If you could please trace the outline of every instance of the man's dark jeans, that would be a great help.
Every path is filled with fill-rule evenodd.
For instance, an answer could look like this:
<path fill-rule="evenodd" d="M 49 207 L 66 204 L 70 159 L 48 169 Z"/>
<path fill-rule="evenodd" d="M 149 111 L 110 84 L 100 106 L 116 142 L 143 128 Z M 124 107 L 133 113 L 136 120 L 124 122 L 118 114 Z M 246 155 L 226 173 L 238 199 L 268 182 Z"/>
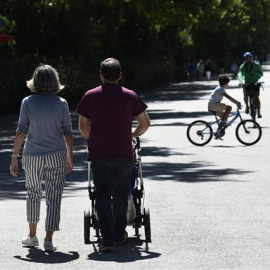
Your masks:
<path fill-rule="evenodd" d="M 100 225 L 101 233 L 104 243 L 111 243 L 116 239 L 120 239 L 124 237 L 125 229 L 127 224 L 126 213 L 127 215 L 128 195 L 130 188 L 133 164 L 132 160 L 124 158 L 97 158 L 92 160 L 91 165 L 94 183 L 96 188 L 96 208 Z M 111 196 L 113 199 L 113 212 L 111 205 Z"/>

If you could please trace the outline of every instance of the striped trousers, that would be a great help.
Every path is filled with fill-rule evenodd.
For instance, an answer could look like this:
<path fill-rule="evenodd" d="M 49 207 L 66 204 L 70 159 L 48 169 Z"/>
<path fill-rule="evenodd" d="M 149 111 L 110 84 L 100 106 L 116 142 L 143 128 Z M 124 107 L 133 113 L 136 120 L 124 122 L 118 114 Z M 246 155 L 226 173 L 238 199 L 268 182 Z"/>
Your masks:
<path fill-rule="evenodd" d="M 45 227 L 45 231 L 58 231 L 59 229 L 62 194 L 65 182 L 67 161 L 67 156 L 66 152 L 59 152 L 54 154 L 42 156 L 27 156 L 23 155 L 22 160 L 22 166 L 25 172 L 27 194 L 26 199 L 27 211 L 27 221 L 30 223 L 38 223 L 40 219 L 40 210 L 42 194 L 42 180 L 46 181 L 45 182 L 46 214 Z"/>

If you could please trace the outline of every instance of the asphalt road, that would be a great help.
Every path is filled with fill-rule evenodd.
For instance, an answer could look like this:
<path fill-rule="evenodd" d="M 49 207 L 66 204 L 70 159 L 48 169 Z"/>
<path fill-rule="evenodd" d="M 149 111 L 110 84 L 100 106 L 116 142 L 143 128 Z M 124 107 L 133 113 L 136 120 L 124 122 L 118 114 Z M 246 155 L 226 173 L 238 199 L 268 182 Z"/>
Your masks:
<path fill-rule="evenodd" d="M 186 133 L 187 125 L 196 119 L 213 120 L 207 111 L 207 99 L 212 89 L 217 85 L 217 81 L 174 84 L 167 88 L 154 93 L 141 93 L 142 98 L 148 103 L 152 126 L 142 138 L 142 152 L 143 174 L 146 189 L 145 206 L 150 209 L 152 234 L 152 243 L 146 244 L 143 228 L 140 237 L 135 237 L 133 228 L 128 227 L 129 238 L 124 245 L 116 247 L 112 254 L 99 254 L 93 245 L 85 245 L 83 239 L 83 212 L 89 205 L 87 186 L 87 170 L 85 145 L 78 132 L 77 125 L 77 115 L 73 113 L 75 140 L 74 171 L 68 175 L 62 205 L 61 231 L 55 233 L 54 242 L 58 247 L 58 251 L 51 254 L 44 253 L 42 248 L 30 249 L 21 247 L 21 238 L 28 233 L 28 225 L 26 221 L 24 177 L 22 170 L 18 178 L 12 178 L 9 174 L 10 155 L 18 115 L 13 115 L 0 118 L 0 207 L 1 214 L 0 225 L 1 232 L 0 269 L 66 269 L 142 269 L 266 269 L 270 269 L 270 184 L 269 180 L 270 138 L 269 122 L 270 110 L 267 102 L 270 97 L 270 67 L 263 66 L 265 74 L 263 79 L 265 91 L 261 91 L 262 109 L 263 118 L 258 121 L 262 127 L 263 133 L 261 140 L 254 146 L 247 147 L 238 142 L 235 135 L 235 124 L 229 128 L 223 141 L 213 139 L 209 144 L 203 147 L 196 147 L 187 140 Z M 242 91 L 237 85 L 237 81 L 231 81 L 228 93 L 242 101 Z M 43 200 L 38 234 L 41 244 L 44 235 L 45 204 Z M 246 119 L 250 116 L 243 114 Z"/>

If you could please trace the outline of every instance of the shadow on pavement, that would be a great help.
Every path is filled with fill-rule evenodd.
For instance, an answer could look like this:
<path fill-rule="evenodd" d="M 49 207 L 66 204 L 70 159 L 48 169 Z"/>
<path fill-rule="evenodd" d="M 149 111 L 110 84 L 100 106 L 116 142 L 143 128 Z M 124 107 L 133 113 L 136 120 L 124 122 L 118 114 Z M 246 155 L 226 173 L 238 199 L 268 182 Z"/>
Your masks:
<path fill-rule="evenodd" d="M 191 183 L 204 182 L 222 182 L 227 181 L 232 182 L 243 181 L 241 180 L 229 180 L 231 175 L 238 175 L 242 176 L 243 174 L 252 173 L 252 171 L 246 171 L 238 169 L 228 168 L 221 169 L 213 167 L 215 166 L 205 162 L 183 163 L 176 163 L 164 162 L 162 163 L 147 163 L 142 165 L 143 171 L 143 176 L 150 180 L 165 181 L 175 181 Z M 214 169 L 210 169 L 211 165 Z"/>
<path fill-rule="evenodd" d="M 87 256 L 89 260 L 98 261 L 112 261 L 120 263 L 131 262 L 150 259 L 158 258 L 162 254 L 149 251 L 148 249 L 147 242 L 145 248 L 143 247 L 142 246 L 144 242 L 138 238 L 128 238 L 126 242 L 123 245 L 115 246 L 113 252 L 109 253 L 100 253 L 96 251 L 95 251 Z"/>
<path fill-rule="evenodd" d="M 230 175 L 241 175 L 249 173 L 252 173 L 252 171 L 246 171 L 239 169 L 226 168 L 224 169 L 215 168 L 215 165 L 205 161 L 200 162 L 186 163 L 174 163 L 170 162 L 154 163 L 143 163 L 142 166 L 143 172 L 143 176 L 150 179 L 164 181 L 168 180 L 175 181 L 192 183 L 201 182 L 212 182 L 233 181 L 228 179 Z M 143 157 L 152 156 L 167 157 L 175 155 L 179 156 L 182 155 L 184 156 L 189 154 L 173 151 L 169 148 L 163 147 L 143 147 L 142 150 L 142 163 L 143 161 Z M 210 169 L 211 166 L 214 169 Z"/>
<path fill-rule="evenodd" d="M 171 84 L 163 88 L 147 91 L 148 92 L 139 93 L 140 97 L 147 102 L 153 102 L 157 101 L 160 102 L 164 101 L 164 102 L 184 100 L 188 101 L 189 100 L 195 100 L 200 99 L 209 93 L 209 90 L 213 90 L 214 89 L 216 85 L 212 83 L 211 84 L 207 82 L 195 82 L 193 83 L 179 83 Z M 216 84 L 218 83 L 217 81 Z"/>
<path fill-rule="evenodd" d="M 38 263 L 50 264 L 54 264 L 65 263 L 79 259 L 79 255 L 78 252 L 72 251 L 68 253 L 57 252 L 48 253 L 43 251 L 43 250 L 36 248 L 29 248 L 29 252 L 26 256 L 25 258 L 24 258 L 19 255 L 13 257 L 15 258 L 22 261 Z"/>
<path fill-rule="evenodd" d="M 157 120 L 176 119 L 180 119 L 178 120 L 189 118 L 201 118 L 205 116 L 209 116 L 213 115 L 206 110 L 205 111 L 187 112 L 179 112 L 163 110 L 149 110 L 147 111 L 151 120 L 152 121 Z M 175 122 L 177 123 L 162 124 L 164 123 L 159 124 L 151 123 L 151 127 L 154 126 L 169 126 L 167 125 L 174 126 L 179 126 L 179 125 L 183 126 L 187 126 L 189 123 L 188 124 L 180 122 Z"/>

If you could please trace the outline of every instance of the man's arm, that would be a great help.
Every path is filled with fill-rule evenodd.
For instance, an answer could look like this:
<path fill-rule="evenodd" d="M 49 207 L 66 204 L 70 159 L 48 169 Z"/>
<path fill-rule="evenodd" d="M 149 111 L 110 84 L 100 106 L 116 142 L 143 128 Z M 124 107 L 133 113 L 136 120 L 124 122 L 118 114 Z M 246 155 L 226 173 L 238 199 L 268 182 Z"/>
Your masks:
<path fill-rule="evenodd" d="M 149 127 L 150 125 L 150 120 L 148 115 L 146 111 L 143 112 L 135 117 L 135 118 L 138 122 L 138 124 L 134 131 L 132 133 L 132 137 L 138 137 L 145 133 Z"/>
<path fill-rule="evenodd" d="M 91 122 L 89 118 L 86 118 L 80 115 L 79 118 L 79 130 L 82 137 L 86 140 L 90 139 L 89 138 L 90 132 L 90 124 Z"/>
<path fill-rule="evenodd" d="M 244 79 L 243 69 L 243 65 L 241 65 L 238 72 L 238 76 L 239 84 L 243 84 L 242 83 Z"/>

